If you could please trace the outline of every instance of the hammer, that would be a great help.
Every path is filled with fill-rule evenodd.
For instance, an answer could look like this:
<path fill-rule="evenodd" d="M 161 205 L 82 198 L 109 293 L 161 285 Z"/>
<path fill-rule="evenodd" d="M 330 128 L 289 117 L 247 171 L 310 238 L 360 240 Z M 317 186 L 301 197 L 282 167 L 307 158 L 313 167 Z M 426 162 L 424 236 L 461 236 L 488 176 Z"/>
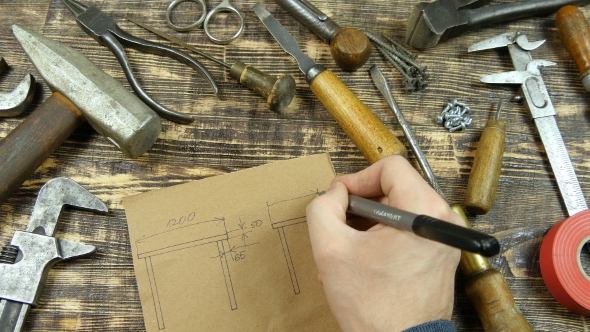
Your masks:
<path fill-rule="evenodd" d="M 493 24 L 527 17 L 548 15 L 555 12 L 565 5 L 587 5 L 590 0 L 533 0 L 508 3 L 479 8 L 473 8 L 482 6 L 490 2 L 490 0 L 437 0 L 431 3 L 418 3 L 410 15 L 406 36 L 407 43 L 413 47 L 421 49 L 434 47 L 440 42 L 459 35 L 469 30 Z"/>
<path fill-rule="evenodd" d="M 149 149 L 157 139 L 161 130 L 161 123 L 158 115 L 144 104 L 121 84 L 92 63 L 81 53 L 56 41 L 13 24 L 12 29 L 17 40 L 53 93 L 37 110 L 33 112 L 18 126 L 0 141 L 0 202 L 1 205 L 43 162 L 68 136 L 86 120 L 101 134 L 114 144 L 126 155 L 131 158 L 138 157 Z"/>

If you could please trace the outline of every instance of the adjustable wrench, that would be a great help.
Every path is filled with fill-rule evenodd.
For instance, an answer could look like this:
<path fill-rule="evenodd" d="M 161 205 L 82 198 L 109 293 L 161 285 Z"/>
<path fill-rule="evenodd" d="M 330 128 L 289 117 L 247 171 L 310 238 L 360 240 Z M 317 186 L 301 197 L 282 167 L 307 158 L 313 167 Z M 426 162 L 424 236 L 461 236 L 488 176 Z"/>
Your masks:
<path fill-rule="evenodd" d="M 0 256 L 0 318 L 0 332 L 21 331 L 31 306 L 37 306 L 48 273 L 53 264 L 67 259 L 89 255 L 95 251 L 95 247 L 53 237 L 64 205 L 68 205 L 84 209 L 104 212 L 108 211 L 104 203 L 74 181 L 66 178 L 57 178 L 49 181 L 41 188 L 26 231 L 18 231 L 14 234 L 10 245 L 4 247 Z"/>

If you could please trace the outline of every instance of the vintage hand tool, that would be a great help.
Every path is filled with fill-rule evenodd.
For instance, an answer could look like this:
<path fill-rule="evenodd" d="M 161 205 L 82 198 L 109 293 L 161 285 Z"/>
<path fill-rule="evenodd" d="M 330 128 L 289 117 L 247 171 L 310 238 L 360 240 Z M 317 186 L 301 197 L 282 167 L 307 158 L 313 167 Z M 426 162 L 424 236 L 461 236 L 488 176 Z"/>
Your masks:
<path fill-rule="evenodd" d="M 534 16 L 541 16 L 553 13 L 562 7 L 569 4 L 582 5 L 589 4 L 590 0 L 532 0 L 496 5 L 480 8 L 475 8 L 488 4 L 491 0 L 437 0 L 431 3 L 418 3 L 409 17 L 406 35 L 406 40 L 408 44 L 416 48 L 428 48 L 436 46 L 439 42 L 459 35 L 466 31 L 501 22 Z"/>
<path fill-rule="evenodd" d="M 569 5 L 560 9 L 556 15 L 556 25 L 562 40 L 570 54 L 574 59 L 580 72 L 580 77 L 585 89 L 590 92 L 590 60 L 590 29 L 587 21 L 584 15 L 578 7 Z"/>
<path fill-rule="evenodd" d="M 244 17 L 236 8 L 232 6 L 229 0 L 222 0 L 222 2 L 207 13 L 205 0 L 173 0 L 166 9 L 166 19 L 169 26 L 177 31 L 189 31 L 199 27 L 202 25 L 208 38 L 215 43 L 220 44 L 228 44 L 239 37 L 243 33 L 245 25 L 244 24 Z M 239 20 L 239 29 L 232 37 L 224 39 L 215 37 L 210 31 L 209 24 L 214 16 L 221 12 L 229 12 L 235 14 Z M 185 26 L 181 26 L 174 24 L 171 20 L 171 14 L 173 9 L 178 5 L 185 1 L 190 1 L 197 2 L 201 5 L 202 13 L 200 17 L 194 22 Z"/>
<path fill-rule="evenodd" d="M 498 185 L 502 166 L 502 161 L 504 152 L 506 132 L 506 123 L 500 119 L 502 104 L 502 99 L 500 99 L 495 119 L 488 120 L 480 138 L 475 155 L 467 187 L 466 196 L 464 205 L 469 212 L 474 215 L 480 215 L 485 214 L 490 210 L 496 195 Z"/>
<path fill-rule="evenodd" d="M 19 115 L 30 106 L 35 92 L 35 78 L 30 74 L 26 74 L 24 78 L 13 91 L 6 93 L 0 93 L 0 117 L 13 117 Z M 8 66 L 4 58 L 0 57 L 0 74 L 6 70 Z"/>
<path fill-rule="evenodd" d="M 581 315 L 590 315 L 590 280 L 579 263 L 579 252 L 590 237 L 590 214 L 582 191 L 555 119 L 556 113 L 538 67 L 555 65 L 555 63 L 544 60 L 533 60 L 530 52 L 514 41 L 519 32 L 503 34 L 475 44 L 469 48 L 469 52 L 484 50 L 500 47 L 508 47 L 516 71 L 483 76 L 480 80 L 485 83 L 498 84 L 519 84 L 526 101 L 526 105 L 533 118 L 542 141 L 567 210 L 570 217 L 554 226 L 543 242 L 540 255 L 541 270 L 545 283 L 552 294 L 560 303 L 570 310 Z M 575 242 L 576 237 L 586 235 L 579 242 Z M 566 242 L 570 244 L 574 242 L 572 247 L 563 247 Z M 565 236 L 567 237 L 556 240 L 555 236 Z M 570 270 L 564 271 L 569 262 Z M 568 274 L 562 280 L 563 273 Z"/>
<path fill-rule="evenodd" d="M 144 52 L 166 56 L 177 60 L 196 70 L 200 75 L 206 78 L 216 94 L 218 94 L 218 88 L 215 82 L 205 67 L 201 65 L 199 61 L 193 58 L 189 55 L 179 50 L 160 44 L 150 42 L 133 36 L 125 32 L 117 26 L 114 20 L 105 14 L 95 6 L 88 7 L 74 0 L 62 0 L 74 16 L 79 27 L 94 39 L 101 45 L 106 46 L 114 54 L 121 66 L 133 90 L 143 102 L 163 117 L 169 120 L 181 123 L 191 123 L 196 119 L 191 115 L 179 113 L 163 106 L 152 99 L 142 88 L 132 72 L 130 63 L 124 50 L 124 46 L 137 49 Z"/>
<path fill-rule="evenodd" d="M 372 50 L 371 43 L 367 36 L 360 30 L 352 28 L 342 28 L 325 14 L 306 0 L 274 0 L 278 4 L 319 37 L 330 45 L 331 54 L 338 66 L 345 70 L 353 71 L 361 67 L 369 58 Z"/>
<path fill-rule="evenodd" d="M 516 305 L 506 280 L 500 272 L 492 267 L 488 259 L 478 254 L 462 251 L 460 265 L 462 271 L 466 279 L 466 293 L 476 310 L 486 332 L 492 331 L 497 332 L 524 332 L 533 330 Z M 384 76 L 377 67 L 373 66 L 371 70 L 371 75 L 375 84 L 382 94 L 399 122 L 414 154 L 428 182 L 439 195 L 449 202 L 443 193 L 413 133 L 395 100 Z M 467 227 L 472 227 L 460 204 L 452 204 L 451 209 L 461 216 L 465 222 Z"/>
<path fill-rule="evenodd" d="M 53 237 L 56 230 L 61 212 L 65 205 L 107 213 L 108 209 L 99 199 L 71 179 L 63 178 L 56 178 L 47 182 L 40 190 L 26 231 L 16 231 L 10 244 L 4 247 L 0 256 L 0 317 L 0 332 L 21 331 L 31 306 L 37 306 L 49 271 L 54 264 L 63 260 L 89 255 L 97 249 L 93 246 Z"/>
<path fill-rule="evenodd" d="M 387 156 L 397 154 L 407 157 L 407 152 L 404 146 L 393 134 L 348 88 L 335 74 L 321 65 L 317 64 L 310 58 L 302 52 L 294 38 L 260 3 L 253 7 L 254 12 L 285 51 L 295 58 L 301 71 L 304 73 L 312 91 L 369 162 L 373 163 Z"/>
<path fill-rule="evenodd" d="M 246 64 L 240 61 L 236 61 L 232 66 L 207 54 L 202 52 L 179 39 L 141 23 L 132 19 L 128 20 L 145 29 L 159 36 L 177 44 L 227 68 L 229 68 L 231 77 L 252 90 L 266 98 L 268 107 L 272 111 L 279 112 L 285 109 L 291 102 L 295 95 L 296 85 L 294 78 L 290 75 L 283 75 L 276 77 L 267 74 L 252 66 Z"/>
<path fill-rule="evenodd" d="M 150 109 L 121 84 L 92 63 L 81 53 L 60 43 L 15 25 L 12 29 L 17 40 L 47 84 L 55 92 L 37 110 L 33 112 L 0 142 L 0 204 L 30 176 L 57 147 L 86 119 L 95 129 L 118 147 L 123 153 L 132 158 L 138 157 L 150 148 L 157 139 L 161 131 L 160 117 Z"/>

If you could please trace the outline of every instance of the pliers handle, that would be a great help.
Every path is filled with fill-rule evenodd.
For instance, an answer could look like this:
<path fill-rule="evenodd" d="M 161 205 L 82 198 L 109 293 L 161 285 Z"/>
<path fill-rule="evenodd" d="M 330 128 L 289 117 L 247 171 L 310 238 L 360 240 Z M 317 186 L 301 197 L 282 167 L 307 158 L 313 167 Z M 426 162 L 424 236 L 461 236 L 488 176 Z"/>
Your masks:
<path fill-rule="evenodd" d="M 100 44 L 109 48 L 120 64 L 133 90 L 141 100 L 161 116 L 175 122 L 184 123 L 190 123 L 194 121 L 194 117 L 190 115 L 176 112 L 154 101 L 141 87 L 132 70 L 124 48 L 127 47 L 148 53 L 170 57 L 196 70 L 201 76 L 205 77 L 213 89 L 216 95 L 218 94 L 218 87 L 210 74 L 207 70 L 200 62 L 189 55 L 177 49 L 135 37 L 119 28 L 115 21 L 95 6 L 87 7 L 73 0 L 62 0 L 68 7 L 76 18 L 77 23 L 83 30 Z"/>

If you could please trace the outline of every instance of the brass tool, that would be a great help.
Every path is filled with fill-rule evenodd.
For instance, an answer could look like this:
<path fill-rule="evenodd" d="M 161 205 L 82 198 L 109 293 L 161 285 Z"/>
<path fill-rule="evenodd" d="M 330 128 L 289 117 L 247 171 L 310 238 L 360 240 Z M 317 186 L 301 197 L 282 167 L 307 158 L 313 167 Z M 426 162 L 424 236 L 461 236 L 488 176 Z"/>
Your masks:
<path fill-rule="evenodd" d="M 256 92 L 266 98 L 268 107 L 272 111 L 279 112 L 285 109 L 291 102 L 295 95 L 296 85 L 294 78 L 290 75 L 283 75 L 276 77 L 265 73 L 252 66 L 239 61 L 230 66 L 230 65 L 203 52 L 175 37 L 153 28 L 135 20 L 127 18 L 129 21 L 161 37 L 177 44 L 229 69 L 231 77 L 243 85 Z"/>
<path fill-rule="evenodd" d="M 335 74 L 315 62 L 301 51 L 296 40 L 260 3 L 253 7 L 254 12 L 285 51 L 295 58 L 301 71 L 304 73 L 312 91 L 369 162 L 373 164 L 384 157 L 396 154 L 407 157 L 407 152 L 405 147 L 393 134 L 356 96 Z"/>
<path fill-rule="evenodd" d="M 488 259 L 478 254 L 462 251 L 461 256 L 460 267 L 466 279 L 465 287 L 466 293 L 476 310 L 486 332 L 525 332 L 533 330 L 516 305 L 504 276 L 497 270 L 492 267 Z M 377 66 L 372 66 L 371 75 L 375 83 L 398 120 L 408 141 L 429 184 L 448 202 L 439 185 L 426 159 L 393 96 L 385 78 Z M 462 217 L 466 224 L 467 229 L 472 227 L 460 204 L 452 204 L 451 209 Z"/>
<path fill-rule="evenodd" d="M 275 2 L 290 13 L 294 17 L 324 41 L 330 44 L 330 49 L 332 57 L 340 68 L 347 70 L 352 71 L 361 67 L 369 58 L 372 50 L 371 43 L 367 36 L 360 30 L 353 28 L 342 28 L 321 11 L 306 0 L 275 0 Z"/>
<path fill-rule="evenodd" d="M 502 166 L 502 162 L 505 144 L 506 132 L 506 123 L 500 119 L 500 115 L 502 107 L 502 99 L 500 99 L 495 119 L 488 120 L 481 136 L 474 159 L 467 187 L 465 202 L 466 209 L 473 215 L 480 215 L 485 214 L 490 210 L 496 195 L 498 185 Z"/>
<path fill-rule="evenodd" d="M 574 59 L 580 72 L 580 77 L 585 89 L 590 92 L 590 60 L 590 29 L 587 21 L 584 15 L 578 7 L 571 5 L 560 8 L 556 15 L 556 24 L 562 40 L 570 54 Z"/>

